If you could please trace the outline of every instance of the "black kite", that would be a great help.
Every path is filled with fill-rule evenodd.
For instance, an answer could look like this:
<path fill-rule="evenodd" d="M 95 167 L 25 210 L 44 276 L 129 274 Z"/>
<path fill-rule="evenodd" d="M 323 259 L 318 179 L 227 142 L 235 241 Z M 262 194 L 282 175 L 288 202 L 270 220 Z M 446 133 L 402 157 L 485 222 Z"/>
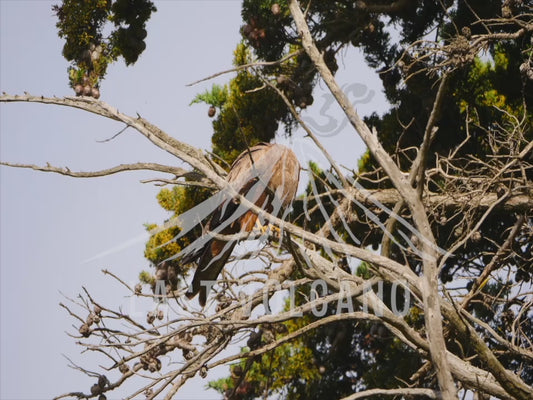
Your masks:
<path fill-rule="evenodd" d="M 232 185 L 235 190 L 259 207 L 272 214 L 276 215 L 289 207 L 295 196 L 298 187 L 300 166 L 296 156 L 293 151 L 286 147 L 278 144 L 262 143 L 243 152 L 233 163 L 227 177 L 228 183 Z M 229 199 L 222 202 L 215 210 L 204 230 L 204 235 L 214 232 L 220 235 L 219 238 L 212 238 L 207 241 L 204 246 L 193 253 L 186 256 L 181 261 L 185 263 L 197 261 L 197 269 L 186 297 L 191 298 L 200 293 L 199 301 L 201 305 L 205 305 L 209 286 L 209 282 L 215 281 L 231 254 L 238 240 L 223 240 L 220 236 L 253 231 L 258 215 L 241 205 L 237 199 Z"/>

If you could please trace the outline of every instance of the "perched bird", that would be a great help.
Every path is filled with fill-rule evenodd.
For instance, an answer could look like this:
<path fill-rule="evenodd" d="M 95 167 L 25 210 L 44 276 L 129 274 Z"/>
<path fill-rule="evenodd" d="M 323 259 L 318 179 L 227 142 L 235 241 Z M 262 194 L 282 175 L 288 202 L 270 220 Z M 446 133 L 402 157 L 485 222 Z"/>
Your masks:
<path fill-rule="evenodd" d="M 274 215 L 278 215 L 289 207 L 295 196 L 298 187 L 300 166 L 297 158 L 293 151 L 286 147 L 278 144 L 261 143 L 241 153 L 232 165 L 227 177 L 227 182 L 239 193 L 257 206 Z M 207 239 L 212 232 L 216 233 L 218 237 L 210 237 L 202 247 L 182 258 L 182 263 L 197 262 L 197 268 L 190 288 L 186 295 L 191 299 L 199 293 L 199 302 L 203 307 L 206 302 L 210 282 L 214 282 L 229 258 L 238 240 L 225 240 L 222 236 L 248 232 L 252 231 L 256 223 L 258 215 L 234 198 L 225 198 L 214 211 L 204 229 L 203 237 Z"/>

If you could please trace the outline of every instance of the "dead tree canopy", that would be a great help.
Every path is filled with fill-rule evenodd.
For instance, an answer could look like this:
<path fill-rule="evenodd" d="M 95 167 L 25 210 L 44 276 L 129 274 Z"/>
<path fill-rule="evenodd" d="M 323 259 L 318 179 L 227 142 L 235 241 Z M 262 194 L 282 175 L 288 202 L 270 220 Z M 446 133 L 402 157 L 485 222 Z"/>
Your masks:
<path fill-rule="evenodd" d="M 243 41 L 237 49 L 234 77 L 228 88 L 217 87 L 197 98 L 215 108 L 213 153 L 207 153 L 173 137 L 140 116 L 128 116 L 105 102 L 86 96 L 60 98 L 2 94 L 1 102 L 33 102 L 80 109 L 124 124 L 190 167 L 186 168 L 150 163 L 120 165 L 99 171 L 83 172 L 58 167 L 1 162 L 5 165 L 85 178 L 141 169 L 164 175 L 152 181 L 174 188 L 164 195 L 188 204 L 167 221 L 152 228 L 147 253 L 153 268 L 133 287 L 108 270 L 103 272 L 136 297 L 155 300 L 145 320 L 138 320 L 109 304 L 103 304 L 88 291 L 62 305 L 76 320 L 77 331 L 70 333 L 83 349 L 103 354 L 102 370 L 72 365 L 95 381 L 86 390 L 66 393 L 57 398 L 106 398 L 127 381 L 140 382 L 128 398 L 173 398 L 186 381 L 196 376 L 205 377 L 216 366 L 229 365 L 229 377 L 209 384 L 227 398 L 244 399 L 282 395 L 288 398 L 334 398 L 350 399 L 392 396 L 456 399 L 468 392 L 504 399 L 531 399 L 533 378 L 532 273 L 533 226 L 532 23 L 533 8 L 522 1 L 491 1 L 487 9 L 476 2 L 439 2 L 429 5 L 411 1 L 339 2 L 334 10 L 327 2 L 302 3 L 292 0 L 280 3 L 243 1 Z M 313 103 L 312 88 L 320 81 L 345 114 L 348 125 L 364 142 L 368 150 L 357 166 L 340 166 L 300 115 Z M 350 44 L 362 49 L 369 65 L 379 70 L 392 110 L 385 115 L 360 116 L 334 75 L 342 58 L 342 48 Z M 291 165 L 280 168 L 271 150 L 286 150 L 276 145 L 253 145 L 272 138 L 281 122 L 289 133 L 298 125 L 329 162 L 328 166 L 301 165 L 306 185 L 289 206 L 298 186 L 298 162 L 289 150 L 285 154 Z M 186 299 L 191 263 L 215 283 L 197 302 Z M 387 23 L 399 30 L 403 41 L 393 44 L 385 28 Z M 427 31 L 437 29 L 436 40 L 429 40 Z M 246 180 L 236 172 L 244 164 Z M 516 90 L 506 92 L 505 81 Z M 261 150 L 270 156 L 257 157 Z"/>

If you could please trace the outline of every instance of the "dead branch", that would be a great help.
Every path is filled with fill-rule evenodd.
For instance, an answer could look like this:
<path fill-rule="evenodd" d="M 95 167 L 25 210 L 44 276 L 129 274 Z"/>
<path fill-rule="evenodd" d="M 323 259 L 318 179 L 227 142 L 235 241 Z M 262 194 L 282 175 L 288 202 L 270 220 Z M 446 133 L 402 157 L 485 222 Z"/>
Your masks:
<path fill-rule="evenodd" d="M 399 389 L 375 389 L 365 390 L 343 398 L 342 400 L 350 400 L 363 399 L 370 398 L 374 396 L 422 396 L 426 397 L 430 399 L 437 399 L 439 394 L 435 391 L 430 389 L 416 388 L 401 388 Z"/>
<path fill-rule="evenodd" d="M 430 338 L 431 352 L 431 357 L 436 369 L 440 387 L 444 399 L 457 399 L 456 388 L 445 355 L 446 347 L 442 330 L 442 318 L 439 303 L 436 259 L 435 240 L 422 204 L 415 191 L 410 185 L 390 157 L 384 150 L 378 140 L 377 135 L 373 134 L 359 116 L 344 93 L 336 82 L 315 44 L 297 1 L 289 1 L 289 7 L 302 39 L 303 46 L 331 92 L 345 113 L 352 125 L 366 144 L 372 154 L 385 171 L 411 211 L 416 226 L 423 237 L 421 250 L 426 256 L 424 260 L 424 273 L 421 284 L 423 284 L 422 294 L 426 311 L 426 330 Z"/>
<path fill-rule="evenodd" d="M 122 172 L 143 170 L 147 170 L 167 173 L 186 178 L 191 174 L 190 172 L 181 168 L 168 166 L 155 163 L 145 163 L 123 164 L 110 168 L 102 170 L 89 172 L 75 171 L 70 170 L 68 167 L 58 167 L 47 164 L 46 166 L 40 166 L 32 164 L 25 164 L 5 162 L 0 162 L 1 165 L 17 168 L 30 169 L 38 171 L 56 173 L 67 176 L 78 178 L 90 178 L 107 176 Z"/>

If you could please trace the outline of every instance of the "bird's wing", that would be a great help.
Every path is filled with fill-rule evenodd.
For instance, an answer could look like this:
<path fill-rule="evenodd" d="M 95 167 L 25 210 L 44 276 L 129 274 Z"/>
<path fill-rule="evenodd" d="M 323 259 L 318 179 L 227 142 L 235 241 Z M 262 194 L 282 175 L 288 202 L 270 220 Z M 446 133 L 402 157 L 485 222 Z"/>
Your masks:
<path fill-rule="evenodd" d="M 236 191 L 258 206 L 263 208 L 268 212 L 278 213 L 281 208 L 286 208 L 294 198 L 298 186 L 299 172 L 300 167 L 296 157 L 293 152 L 284 146 L 273 144 L 260 144 L 245 151 L 235 160 L 228 174 L 227 180 Z M 189 291 L 186 296 L 191 298 L 200 293 L 199 303 L 203 306 L 207 298 L 208 286 L 202 285 L 202 281 L 215 281 L 231 254 L 237 240 L 226 241 L 219 238 L 212 238 L 206 244 L 199 254 L 198 266 Z M 215 232 L 221 235 L 230 235 L 242 232 L 248 232 L 252 231 L 256 221 L 257 215 L 242 205 L 235 198 L 224 202 L 218 206 L 207 225 L 206 233 Z"/>

